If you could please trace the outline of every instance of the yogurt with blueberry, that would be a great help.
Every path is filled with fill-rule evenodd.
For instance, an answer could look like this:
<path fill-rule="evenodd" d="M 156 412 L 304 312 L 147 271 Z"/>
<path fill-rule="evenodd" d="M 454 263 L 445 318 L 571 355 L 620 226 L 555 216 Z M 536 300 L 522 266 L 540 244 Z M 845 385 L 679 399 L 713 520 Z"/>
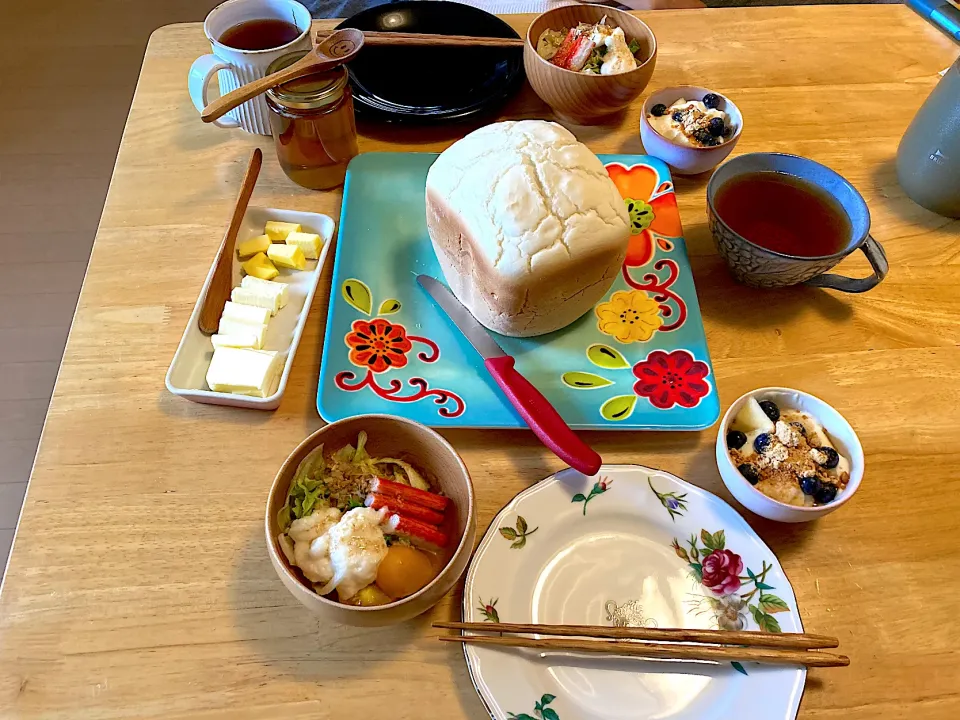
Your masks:
<path fill-rule="evenodd" d="M 766 495 L 777 501 L 796 506 L 824 505 L 832 502 L 846 486 L 850 477 L 850 461 L 838 452 L 822 425 L 809 414 L 794 409 L 781 409 L 774 401 L 749 398 L 734 419 L 726 436 L 727 449 L 731 459 L 745 479 Z"/>
<path fill-rule="evenodd" d="M 732 136 L 734 131 L 729 115 L 719 108 L 723 101 L 721 97 L 714 93 L 709 93 L 700 101 L 681 98 L 668 107 L 662 103 L 654 104 L 647 117 L 650 124 L 660 135 L 679 144 L 694 147 L 711 147 L 720 145 Z"/>

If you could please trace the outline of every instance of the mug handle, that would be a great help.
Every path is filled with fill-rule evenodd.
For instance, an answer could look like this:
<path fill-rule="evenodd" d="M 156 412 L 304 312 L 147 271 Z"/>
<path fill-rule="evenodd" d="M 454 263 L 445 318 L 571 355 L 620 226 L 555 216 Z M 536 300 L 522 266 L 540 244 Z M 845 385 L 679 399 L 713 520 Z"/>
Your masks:
<path fill-rule="evenodd" d="M 874 271 L 871 276 L 864 278 L 850 278 L 835 274 L 821 274 L 803 283 L 809 286 L 833 289 L 853 293 L 862 293 L 875 287 L 885 278 L 889 269 L 888 261 L 882 245 L 868 235 L 867 239 L 860 247 L 866 256 Z"/>
<path fill-rule="evenodd" d="M 222 70 L 233 72 L 233 67 L 211 54 L 207 54 L 196 59 L 191 66 L 188 77 L 188 88 L 190 97 L 198 112 L 202 111 L 209 103 L 208 99 L 209 81 L 214 74 Z M 239 128 L 241 123 L 227 116 L 213 121 L 213 125 L 223 128 Z"/>

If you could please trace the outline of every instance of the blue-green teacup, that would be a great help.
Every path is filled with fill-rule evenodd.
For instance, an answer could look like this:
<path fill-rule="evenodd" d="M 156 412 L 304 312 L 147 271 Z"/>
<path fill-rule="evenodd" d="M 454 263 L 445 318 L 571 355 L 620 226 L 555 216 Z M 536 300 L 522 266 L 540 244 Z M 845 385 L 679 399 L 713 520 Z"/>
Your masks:
<path fill-rule="evenodd" d="M 707 190 L 708 213 L 711 232 L 719 253 L 725 260 L 736 278 L 747 285 L 768 288 L 788 286 L 800 283 L 849 292 L 864 292 L 878 285 L 888 272 L 888 263 L 882 246 L 870 236 L 870 214 L 864 199 L 849 181 L 827 167 L 809 159 L 792 155 L 773 153 L 753 153 L 739 156 L 720 166 L 710 180 Z M 717 196 L 725 184 L 748 175 L 773 172 L 788 176 L 805 182 L 835 201 L 847 220 L 836 251 L 825 254 L 794 254 L 770 249 L 748 239 L 732 229 L 717 210 Z M 873 269 L 873 275 L 857 279 L 826 272 L 857 249 L 863 250 Z"/>

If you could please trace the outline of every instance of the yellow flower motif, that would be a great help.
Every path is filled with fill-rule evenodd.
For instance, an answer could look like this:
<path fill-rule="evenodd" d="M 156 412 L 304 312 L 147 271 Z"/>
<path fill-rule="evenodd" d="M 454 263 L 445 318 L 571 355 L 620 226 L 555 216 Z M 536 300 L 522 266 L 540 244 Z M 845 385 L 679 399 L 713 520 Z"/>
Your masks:
<path fill-rule="evenodd" d="M 649 340 L 657 329 L 664 325 L 658 303 L 641 290 L 616 291 L 609 301 L 599 305 L 594 309 L 598 318 L 598 329 L 603 333 L 611 336 L 621 343 L 629 343 Z"/>

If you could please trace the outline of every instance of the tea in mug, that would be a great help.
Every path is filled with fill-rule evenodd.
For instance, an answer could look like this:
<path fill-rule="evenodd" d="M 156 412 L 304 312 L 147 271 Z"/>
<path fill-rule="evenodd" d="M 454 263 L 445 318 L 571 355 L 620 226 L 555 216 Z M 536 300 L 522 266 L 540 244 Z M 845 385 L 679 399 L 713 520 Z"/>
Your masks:
<path fill-rule="evenodd" d="M 295 24 L 279 19 L 264 18 L 241 22 L 229 28 L 222 33 L 219 38 L 220 43 L 235 49 L 253 51 L 277 48 L 287 44 L 299 37 L 302 31 Z"/>
<path fill-rule="evenodd" d="M 852 228 L 847 215 L 838 201 L 816 185 L 794 176 L 772 171 L 749 172 L 730 179 L 718 189 L 715 200 L 715 209 L 722 221 L 735 232 L 753 244 L 778 253 L 800 257 L 820 257 L 834 255 L 846 249 L 851 240 Z"/>

